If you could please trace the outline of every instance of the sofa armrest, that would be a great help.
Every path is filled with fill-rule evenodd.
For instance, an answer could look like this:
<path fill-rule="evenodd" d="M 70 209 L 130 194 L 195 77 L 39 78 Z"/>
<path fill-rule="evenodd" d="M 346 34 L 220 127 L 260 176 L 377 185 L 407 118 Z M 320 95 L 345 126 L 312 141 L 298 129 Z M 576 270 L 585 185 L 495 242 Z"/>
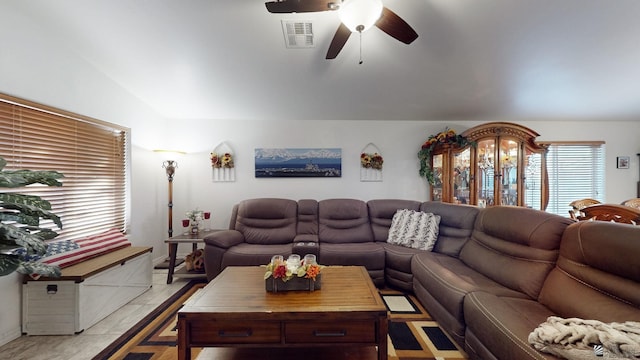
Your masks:
<path fill-rule="evenodd" d="M 203 239 L 205 244 L 215 246 L 219 248 L 226 249 L 244 242 L 244 238 L 243 234 L 236 230 L 223 230 L 211 234 L 207 236 Z"/>
<path fill-rule="evenodd" d="M 300 234 L 296 235 L 293 241 L 294 243 L 303 242 L 312 242 L 317 243 L 318 241 L 318 235 L 316 234 Z"/>

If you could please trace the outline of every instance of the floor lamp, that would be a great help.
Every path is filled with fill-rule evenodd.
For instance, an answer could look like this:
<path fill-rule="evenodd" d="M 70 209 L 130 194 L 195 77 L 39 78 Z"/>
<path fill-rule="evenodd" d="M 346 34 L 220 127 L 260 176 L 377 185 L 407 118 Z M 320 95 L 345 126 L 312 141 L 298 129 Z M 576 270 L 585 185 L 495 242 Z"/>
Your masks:
<path fill-rule="evenodd" d="M 173 180 L 175 172 L 178 166 L 177 162 L 174 160 L 164 160 L 162 167 L 165 168 L 168 181 L 168 238 L 172 237 L 173 235 Z M 167 269 L 169 266 L 169 257 L 165 261 L 155 266 L 156 269 Z M 181 259 L 176 259 L 176 265 L 180 264 L 185 260 Z"/>

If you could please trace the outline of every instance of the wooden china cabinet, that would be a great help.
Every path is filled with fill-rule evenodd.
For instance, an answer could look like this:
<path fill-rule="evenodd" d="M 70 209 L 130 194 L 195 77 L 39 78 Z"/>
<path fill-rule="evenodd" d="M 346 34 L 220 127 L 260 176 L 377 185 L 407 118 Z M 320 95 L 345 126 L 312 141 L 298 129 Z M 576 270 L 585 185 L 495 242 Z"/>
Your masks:
<path fill-rule="evenodd" d="M 548 181 L 546 163 L 546 148 L 536 143 L 535 138 L 540 135 L 532 130 L 517 124 L 502 122 L 493 122 L 474 127 L 461 134 L 473 145 L 460 148 L 452 144 L 445 144 L 434 149 L 431 163 L 434 174 L 435 183 L 431 187 L 431 200 L 476 205 L 482 207 L 497 205 L 508 205 L 528 207 L 544 211 L 548 203 Z"/>

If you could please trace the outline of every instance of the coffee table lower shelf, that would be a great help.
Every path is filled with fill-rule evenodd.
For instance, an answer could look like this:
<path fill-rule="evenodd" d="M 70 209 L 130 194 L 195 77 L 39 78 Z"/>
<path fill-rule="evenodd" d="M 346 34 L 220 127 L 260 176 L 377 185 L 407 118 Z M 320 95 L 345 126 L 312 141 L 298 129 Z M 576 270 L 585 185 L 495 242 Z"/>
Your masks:
<path fill-rule="evenodd" d="M 178 312 L 178 359 L 183 360 L 191 359 L 191 347 L 212 347 L 249 349 L 262 348 L 271 351 L 288 351 L 312 347 L 325 351 L 342 351 L 359 348 L 377 349 L 377 360 L 387 360 L 387 340 L 388 328 L 386 308 L 366 270 L 361 267 L 328 267 L 323 270 L 323 288 L 318 291 L 295 291 L 280 293 L 265 292 L 263 279 L 264 269 L 257 267 L 228 267 Z"/>

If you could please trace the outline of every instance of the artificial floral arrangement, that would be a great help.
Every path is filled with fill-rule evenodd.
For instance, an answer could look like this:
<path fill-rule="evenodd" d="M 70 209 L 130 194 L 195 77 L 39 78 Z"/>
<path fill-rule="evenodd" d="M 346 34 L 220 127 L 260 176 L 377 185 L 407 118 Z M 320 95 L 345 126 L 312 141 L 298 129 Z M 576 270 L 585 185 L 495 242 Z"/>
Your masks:
<path fill-rule="evenodd" d="M 384 160 L 383 159 L 383 158 L 380 154 L 376 153 L 371 154 L 369 153 L 362 153 L 360 157 L 361 163 L 361 167 L 364 168 L 370 168 L 378 170 L 382 170 Z"/>
<path fill-rule="evenodd" d="M 293 263 L 290 261 L 277 260 L 269 263 L 266 267 L 264 278 L 266 280 L 272 277 L 275 279 L 280 279 L 284 282 L 288 281 L 294 278 L 294 277 L 310 279 L 314 281 L 320 273 L 323 266 L 313 263 L 305 264 L 304 259 L 297 264 Z"/>
<path fill-rule="evenodd" d="M 191 210 L 186 212 L 186 217 L 193 222 L 195 222 L 199 221 L 203 219 L 203 211 L 199 210 L 195 209 L 197 210 Z"/>
<path fill-rule="evenodd" d="M 210 155 L 211 162 L 211 166 L 214 168 L 234 168 L 234 163 L 232 155 L 229 153 L 225 153 L 221 156 L 215 152 L 211 152 Z"/>
<path fill-rule="evenodd" d="M 433 152 L 436 147 L 444 145 L 453 145 L 461 148 L 470 145 L 474 146 L 475 143 L 471 142 L 465 137 L 456 133 L 453 129 L 445 128 L 445 130 L 435 135 L 430 135 L 423 145 L 418 153 L 418 157 L 420 161 L 420 167 L 419 174 L 427 179 L 427 180 L 431 185 L 435 184 L 435 179 L 433 170 L 431 166 L 431 161 Z"/>

